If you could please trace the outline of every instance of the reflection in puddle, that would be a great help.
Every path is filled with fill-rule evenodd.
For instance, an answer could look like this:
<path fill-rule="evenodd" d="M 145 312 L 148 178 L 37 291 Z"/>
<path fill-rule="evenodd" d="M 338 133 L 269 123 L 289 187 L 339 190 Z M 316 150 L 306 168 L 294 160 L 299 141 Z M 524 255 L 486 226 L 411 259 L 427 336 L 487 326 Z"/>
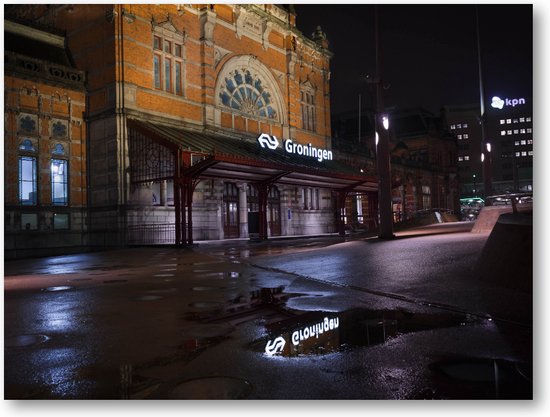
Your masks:
<path fill-rule="evenodd" d="M 49 340 L 49 337 L 45 335 L 18 335 L 20 336 L 11 337 L 4 339 L 4 346 L 7 348 L 27 347 L 30 346 L 37 345 L 46 341 Z"/>
<path fill-rule="evenodd" d="M 315 312 L 307 313 L 266 326 L 270 336 L 254 344 L 256 349 L 261 350 L 267 355 L 296 356 L 300 355 L 323 354 L 347 349 L 359 346 L 368 346 L 383 343 L 392 338 L 407 333 L 438 328 L 455 326 L 472 322 L 472 318 L 468 316 L 445 314 L 416 314 L 403 311 L 374 311 L 359 309 L 339 313 Z"/>
<path fill-rule="evenodd" d="M 54 286 L 52 287 L 48 287 L 43 289 L 43 291 L 48 292 L 52 292 L 63 291 L 68 290 L 74 288 L 70 286 Z"/>

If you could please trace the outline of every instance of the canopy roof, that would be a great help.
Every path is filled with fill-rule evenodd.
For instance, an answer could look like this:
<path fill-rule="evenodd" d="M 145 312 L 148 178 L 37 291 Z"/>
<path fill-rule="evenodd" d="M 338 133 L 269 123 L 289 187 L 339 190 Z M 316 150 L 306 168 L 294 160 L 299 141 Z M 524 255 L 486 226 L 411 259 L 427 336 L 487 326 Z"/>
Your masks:
<path fill-rule="evenodd" d="M 212 134 L 195 132 L 180 128 L 141 120 L 128 119 L 128 127 L 134 129 L 169 148 L 203 156 L 203 159 L 184 170 L 183 175 L 201 179 L 212 178 L 219 178 L 253 183 L 257 182 L 286 184 L 290 185 L 327 188 L 335 190 L 360 192 L 377 191 L 378 187 L 376 178 L 362 174 L 351 167 L 336 160 L 324 160 L 320 162 L 315 158 L 286 153 L 281 147 L 274 150 L 264 149 L 250 137 L 239 139 Z"/>

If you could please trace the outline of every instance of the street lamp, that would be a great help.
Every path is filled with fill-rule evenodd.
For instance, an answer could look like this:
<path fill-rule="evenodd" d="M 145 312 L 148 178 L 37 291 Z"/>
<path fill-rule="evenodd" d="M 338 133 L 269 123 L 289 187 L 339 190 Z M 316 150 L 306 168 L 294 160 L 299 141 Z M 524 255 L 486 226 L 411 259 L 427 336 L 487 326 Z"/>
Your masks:
<path fill-rule="evenodd" d="M 474 183 L 473 192 L 475 198 L 476 190 L 476 174 L 473 174 L 473 185 Z"/>

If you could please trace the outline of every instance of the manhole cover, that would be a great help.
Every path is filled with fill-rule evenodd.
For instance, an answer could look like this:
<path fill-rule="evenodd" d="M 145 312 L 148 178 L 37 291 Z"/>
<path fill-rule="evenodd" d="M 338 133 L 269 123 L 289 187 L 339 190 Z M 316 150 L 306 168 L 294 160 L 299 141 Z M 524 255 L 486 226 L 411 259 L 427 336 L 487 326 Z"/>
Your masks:
<path fill-rule="evenodd" d="M 189 380 L 178 385 L 168 392 L 168 398 L 173 399 L 245 399 L 250 393 L 252 388 L 250 383 L 245 380 L 237 378 L 224 376 L 217 376 L 213 377 L 208 377 Z"/>
<path fill-rule="evenodd" d="M 26 347 L 36 345 L 44 342 L 50 339 L 49 337 L 44 335 L 21 335 L 5 339 L 4 343 L 6 347 L 10 348 L 21 347 Z"/>

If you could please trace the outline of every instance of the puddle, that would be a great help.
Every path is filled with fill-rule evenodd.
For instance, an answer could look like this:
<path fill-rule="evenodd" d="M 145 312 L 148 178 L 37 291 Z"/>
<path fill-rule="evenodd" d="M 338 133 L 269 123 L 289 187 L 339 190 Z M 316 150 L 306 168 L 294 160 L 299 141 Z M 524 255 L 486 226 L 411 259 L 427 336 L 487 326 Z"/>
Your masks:
<path fill-rule="evenodd" d="M 318 355 L 384 343 L 390 339 L 408 333 L 439 328 L 450 327 L 468 324 L 474 321 L 473 317 L 450 314 L 417 314 L 404 311 L 376 311 L 361 309 L 355 309 L 340 313 L 320 312 L 309 312 L 275 323 L 266 326 L 269 336 L 253 343 L 253 349 L 271 356 L 275 355 L 291 357 L 302 355 Z"/>
<path fill-rule="evenodd" d="M 6 338 L 4 341 L 4 347 L 10 348 L 27 347 L 37 345 L 43 343 L 49 339 L 49 337 L 45 335 L 20 335 L 14 337 Z"/>

